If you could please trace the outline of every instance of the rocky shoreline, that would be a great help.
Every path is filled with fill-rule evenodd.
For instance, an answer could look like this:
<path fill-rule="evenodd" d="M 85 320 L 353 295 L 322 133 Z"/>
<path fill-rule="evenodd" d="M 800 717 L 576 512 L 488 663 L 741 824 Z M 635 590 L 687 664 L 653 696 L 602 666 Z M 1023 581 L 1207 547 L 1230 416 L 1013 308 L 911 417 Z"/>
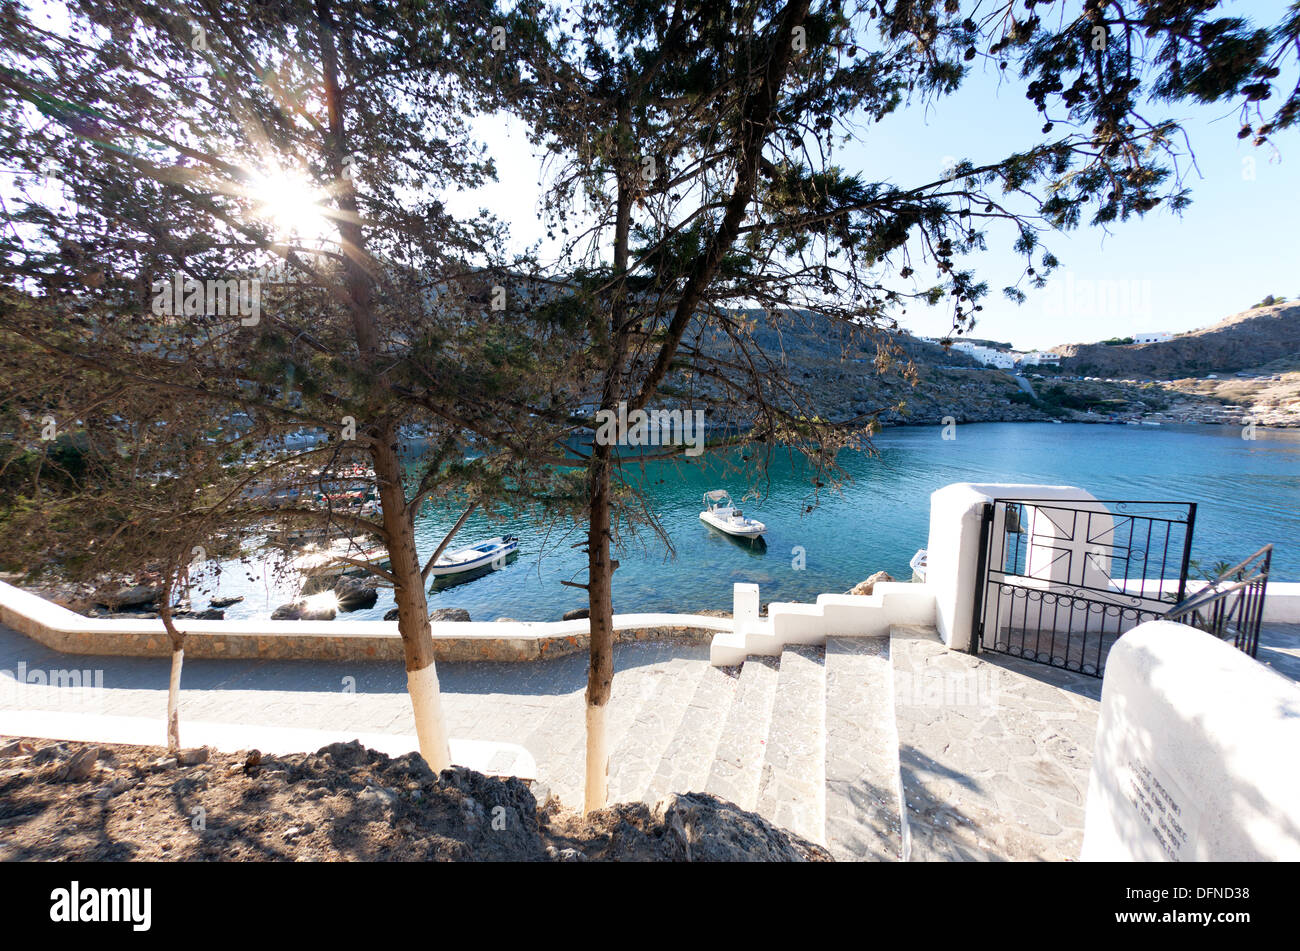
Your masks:
<path fill-rule="evenodd" d="M 949 386 L 934 381 L 916 388 L 902 410 L 890 410 L 880 415 L 881 426 L 935 426 L 949 423 L 1014 422 L 1066 422 L 1091 424 L 1156 423 L 1244 426 L 1250 424 L 1263 429 L 1300 429 L 1300 374 L 1290 374 L 1277 380 L 1190 380 L 1155 382 L 1062 379 L 1046 376 L 1031 380 L 1032 394 L 1015 383 L 1011 376 L 992 370 Z"/>

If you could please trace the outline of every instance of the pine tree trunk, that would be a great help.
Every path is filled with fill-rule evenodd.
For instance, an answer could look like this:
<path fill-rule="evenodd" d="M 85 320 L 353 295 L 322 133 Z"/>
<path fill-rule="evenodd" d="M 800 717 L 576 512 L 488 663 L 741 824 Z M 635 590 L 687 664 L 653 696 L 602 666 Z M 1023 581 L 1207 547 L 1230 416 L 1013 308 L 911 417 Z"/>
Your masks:
<path fill-rule="evenodd" d="M 179 726 L 179 694 L 184 654 L 183 648 L 174 647 L 172 652 L 167 705 L 167 748 L 169 752 L 174 753 L 180 749 Z"/>
<path fill-rule="evenodd" d="M 588 577 L 590 646 L 589 673 L 586 695 L 586 757 L 584 811 L 588 812 L 605 807 L 608 797 L 608 746 L 606 712 L 612 689 L 613 656 L 612 574 L 616 564 L 610 558 L 610 498 L 612 446 L 595 445 L 593 449 L 590 472 L 588 553 L 589 563 Z"/>
<path fill-rule="evenodd" d="M 396 428 L 390 419 L 379 426 L 371 451 L 382 505 L 385 536 L 394 577 L 399 629 L 403 642 L 406 672 L 421 754 L 436 773 L 450 766 L 449 745 L 442 713 L 422 570 L 415 544 L 413 510 L 406 502 Z M 362 363 L 381 375 L 375 364 L 380 344 L 377 324 L 371 308 L 372 280 L 366 269 L 366 239 L 354 186 L 343 170 L 348 151 L 344 84 L 340 83 L 333 10 L 331 0 L 316 0 L 315 5 L 325 103 L 327 108 L 330 172 L 340 186 L 336 200 L 342 215 L 338 223 L 340 238 L 348 253 L 344 259 L 349 306 Z"/>
<path fill-rule="evenodd" d="M 615 445 L 596 439 L 588 467 L 589 530 L 588 534 L 589 668 L 586 696 L 586 755 L 584 813 L 602 808 L 607 804 L 609 755 L 606 714 L 612 690 L 613 668 L 613 640 L 612 575 L 618 564 L 611 559 L 611 482 Z M 607 325 L 598 320 L 593 328 L 593 350 L 607 353 L 601 405 L 604 410 L 614 410 L 621 395 L 621 378 L 625 368 L 628 343 L 626 280 L 629 258 L 635 158 L 628 150 L 632 145 L 630 111 L 627 97 L 621 97 L 617 105 L 618 139 L 618 190 L 613 252 L 614 268 L 620 279 L 612 297 Z"/>
<path fill-rule="evenodd" d="M 185 635 L 174 626 L 171 602 L 173 587 L 171 577 L 167 578 L 161 595 L 159 614 L 169 638 L 172 649 L 167 705 L 167 750 L 173 754 L 180 749 L 179 726 L 179 694 L 183 664 Z"/>
<path fill-rule="evenodd" d="M 420 752 L 431 768 L 437 773 L 451 766 L 448 737 L 442 712 L 424 581 L 415 539 L 414 520 L 407 504 L 401 476 L 401 462 L 396 451 L 396 432 L 390 423 L 380 433 L 372 450 L 382 509 L 391 570 L 394 577 L 399 631 L 403 642 L 405 666 Z"/>

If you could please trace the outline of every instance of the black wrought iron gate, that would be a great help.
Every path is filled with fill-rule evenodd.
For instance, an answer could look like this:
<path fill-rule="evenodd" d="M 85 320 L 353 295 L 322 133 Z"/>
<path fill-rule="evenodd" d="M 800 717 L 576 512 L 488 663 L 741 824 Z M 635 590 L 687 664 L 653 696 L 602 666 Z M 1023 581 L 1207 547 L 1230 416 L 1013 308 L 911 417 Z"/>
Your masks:
<path fill-rule="evenodd" d="M 1102 676 L 1109 649 L 1120 635 L 1141 623 L 1162 617 L 1185 598 L 1196 503 L 1131 501 L 996 499 L 984 506 L 972 628 L 972 650 L 995 651 L 1094 676 Z"/>

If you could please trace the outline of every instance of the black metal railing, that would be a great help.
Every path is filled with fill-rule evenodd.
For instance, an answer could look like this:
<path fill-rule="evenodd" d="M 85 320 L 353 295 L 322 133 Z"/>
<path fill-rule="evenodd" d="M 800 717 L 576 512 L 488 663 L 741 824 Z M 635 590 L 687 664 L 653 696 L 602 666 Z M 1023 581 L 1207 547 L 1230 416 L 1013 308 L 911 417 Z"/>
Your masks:
<path fill-rule="evenodd" d="M 1256 656 L 1273 545 L 1269 544 L 1238 565 L 1225 572 L 1196 593 L 1180 601 L 1165 615 L 1166 619 L 1179 621 L 1208 632 L 1223 640 L 1231 640 L 1234 646 L 1252 657 Z"/>
<path fill-rule="evenodd" d="M 996 651 L 1093 676 L 1102 676 L 1109 649 L 1120 635 L 1143 622 L 1165 617 L 1170 605 L 1184 601 L 1196 503 L 1155 501 L 995 499 L 984 508 L 972 631 L 972 649 Z"/>

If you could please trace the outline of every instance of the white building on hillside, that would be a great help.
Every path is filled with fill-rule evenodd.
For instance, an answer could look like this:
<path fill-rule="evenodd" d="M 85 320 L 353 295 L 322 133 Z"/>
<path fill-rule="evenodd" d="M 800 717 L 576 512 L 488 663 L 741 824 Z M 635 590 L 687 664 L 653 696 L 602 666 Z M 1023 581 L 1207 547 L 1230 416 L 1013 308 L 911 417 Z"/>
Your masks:
<path fill-rule="evenodd" d="M 1148 332 L 1146 333 L 1137 333 L 1133 335 L 1133 340 L 1135 344 L 1149 344 L 1163 342 L 1173 339 L 1173 334 L 1166 332 Z"/>
<path fill-rule="evenodd" d="M 965 341 L 957 341 L 952 344 L 952 349 L 966 354 L 987 366 L 991 366 L 1003 369 L 1013 369 L 1017 361 L 1015 352 L 999 350 Z"/>
<path fill-rule="evenodd" d="M 1019 363 L 1024 366 L 1060 366 L 1060 354 L 1042 351 L 1032 351 L 1021 355 Z"/>

